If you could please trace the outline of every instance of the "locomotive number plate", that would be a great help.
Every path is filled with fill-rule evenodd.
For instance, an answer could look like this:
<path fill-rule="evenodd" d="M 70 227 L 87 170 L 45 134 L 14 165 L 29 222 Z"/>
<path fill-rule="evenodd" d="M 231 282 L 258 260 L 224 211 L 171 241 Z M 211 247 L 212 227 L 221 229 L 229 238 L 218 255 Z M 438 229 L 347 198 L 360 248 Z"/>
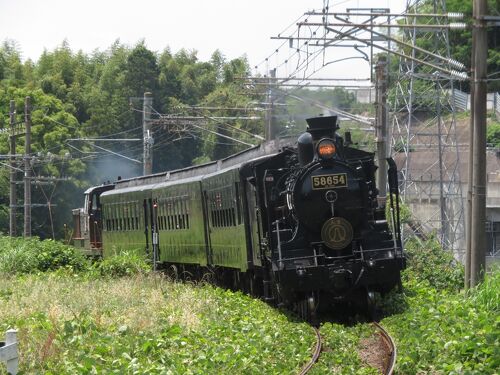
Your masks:
<path fill-rule="evenodd" d="M 340 173 L 342 174 L 322 175 L 312 176 L 312 189 L 329 189 L 334 188 L 347 187 L 347 173 Z"/>

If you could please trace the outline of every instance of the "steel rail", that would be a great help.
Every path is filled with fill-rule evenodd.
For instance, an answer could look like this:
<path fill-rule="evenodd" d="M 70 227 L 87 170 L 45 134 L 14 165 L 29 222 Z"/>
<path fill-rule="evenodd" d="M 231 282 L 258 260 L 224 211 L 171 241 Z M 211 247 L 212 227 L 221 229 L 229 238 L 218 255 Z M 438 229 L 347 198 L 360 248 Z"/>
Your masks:
<path fill-rule="evenodd" d="M 314 329 L 316 336 L 317 340 L 315 348 L 311 359 L 301 370 L 300 375 L 305 375 L 311 370 L 314 365 L 318 360 L 320 356 L 322 348 L 322 341 L 319 329 L 315 327 L 311 327 Z"/>
<path fill-rule="evenodd" d="M 396 363 L 397 353 L 397 348 L 394 341 L 387 331 L 379 324 L 373 321 L 373 324 L 379 331 L 383 340 L 385 343 L 390 353 L 389 363 L 387 364 L 386 369 L 384 373 L 386 375 L 392 375 L 394 372 L 394 368 Z"/>

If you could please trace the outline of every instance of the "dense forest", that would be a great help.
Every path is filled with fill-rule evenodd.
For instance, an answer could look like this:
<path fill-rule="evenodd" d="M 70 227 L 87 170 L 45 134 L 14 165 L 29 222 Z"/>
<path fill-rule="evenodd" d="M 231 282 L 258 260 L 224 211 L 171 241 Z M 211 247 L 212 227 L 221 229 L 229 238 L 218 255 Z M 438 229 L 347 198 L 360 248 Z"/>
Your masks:
<path fill-rule="evenodd" d="M 70 209 L 81 204 L 81 191 L 90 185 L 116 179 L 119 174 L 128 177 L 140 174 L 143 168 L 129 159 L 142 160 L 142 141 L 130 142 L 97 142 L 71 141 L 80 138 L 142 139 L 142 98 L 145 91 L 153 93 L 153 111 L 160 113 L 185 113 L 185 106 L 196 105 L 234 107 L 244 107 L 249 99 L 241 93 L 241 86 L 234 81 L 236 77 L 248 75 L 248 64 L 244 58 L 227 61 L 219 51 L 214 52 L 210 61 L 199 61 L 195 51 L 182 50 L 174 54 L 168 48 L 160 54 L 150 51 L 142 41 L 133 47 L 126 46 L 117 41 L 105 51 L 96 51 L 91 54 L 73 52 L 66 41 L 53 51 L 45 51 L 36 62 L 21 59 L 21 48 L 12 41 L 5 41 L 0 49 L 0 124 L 7 130 L 9 126 L 9 100 L 16 100 L 17 121 L 23 121 L 25 96 L 32 97 L 32 167 L 34 176 L 57 177 L 55 181 L 47 185 L 33 184 L 33 203 L 52 203 L 55 214 L 48 212 L 48 207 L 33 208 L 34 233 L 43 237 L 52 236 L 52 231 L 61 236 L 64 222 L 69 224 Z M 190 165 L 197 158 L 210 159 L 234 152 L 239 146 L 231 143 L 221 151 L 216 147 L 218 139 L 200 133 L 180 134 L 163 128 L 155 130 L 155 172 Z M 0 182 L 0 227 L 4 232 L 8 227 L 8 168 L 2 168 Z M 3 132 L 0 141 L 0 154 L 9 154 L 8 132 Z M 22 154 L 24 149 L 24 137 L 18 137 L 16 154 Z M 104 149 L 120 154 L 131 159 L 114 156 Z M 235 130 L 246 124 L 233 124 Z M 259 128 L 249 129 L 259 134 Z"/>

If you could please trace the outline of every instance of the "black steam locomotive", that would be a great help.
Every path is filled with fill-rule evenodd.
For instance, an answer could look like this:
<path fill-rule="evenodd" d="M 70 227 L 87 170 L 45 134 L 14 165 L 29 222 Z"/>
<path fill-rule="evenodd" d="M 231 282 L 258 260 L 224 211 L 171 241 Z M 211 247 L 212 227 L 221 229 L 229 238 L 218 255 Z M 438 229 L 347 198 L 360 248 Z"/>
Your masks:
<path fill-rule="evenodd" d="M 346 143 L 337 133 L 337 116 L 309 118 L 307 132 L 301 135 L 297 142 L 276 141 L 264 144 L 224 159 L 199 166 L 125 180 L 91 188 L 85 194 L 85 208 L 74 210 L 75 226 L 75 242 L 90 253 L 108 256 L 123 250 L 147 253 L 157 267 L 161 266 L 180 274 L 202 275 L 208 272 L 228 286 L 240 289 L 274 303 L 293 307 L 306 317 L 310 317 L 320 308 L 327 308 L 338 301 L 364 302 L 371 299 L 374 292 L 387 292 L 400 283 L 400 271 L 406 266 L 402 248 L 399 217 L 397 171 L 393 159 L 388 159 L 389 208 L 385 207 L 385 197 L 379 197 L 375 181 L 374 154 L 351 147 L 348 134 Z M 385 212 L 390 210 L 392 219 L 389 224 Z"/>

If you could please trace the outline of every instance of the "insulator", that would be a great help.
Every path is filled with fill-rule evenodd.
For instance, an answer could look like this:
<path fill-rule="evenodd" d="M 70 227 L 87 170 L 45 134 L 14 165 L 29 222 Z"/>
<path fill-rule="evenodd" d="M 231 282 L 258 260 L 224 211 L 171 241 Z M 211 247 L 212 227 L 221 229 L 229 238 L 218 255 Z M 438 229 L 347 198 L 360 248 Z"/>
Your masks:
<path fill-rule="evenodd" d="M 464 14 L 463 13 L 453 12 L 449 12 L 451 13 L 447 13 L 447 17 L 449 18 L 458 19 L 462 19 L 464 18 Z"/>
<path fill-rule="evenodd" d="M 462 63 L 458 61 L 451 58 L 450 58 L 447 60 L 449 64 L 457 68 L 458 69 L 463 70 L 465 69 L 465 65 Z"/>
<path fill-rule="evenodd" d="M 450 23 L 449 26 L 450 29 L 465 29 L 467 27 L 465 23 Z"/>
<path fill-rule="evenodd" d="M 459 80 L 467 80 L 469 78 L 466 72 L 460 72 L 455 70 L 451 70 L 450 73 L 451 76 L 457 78 Z"/>

